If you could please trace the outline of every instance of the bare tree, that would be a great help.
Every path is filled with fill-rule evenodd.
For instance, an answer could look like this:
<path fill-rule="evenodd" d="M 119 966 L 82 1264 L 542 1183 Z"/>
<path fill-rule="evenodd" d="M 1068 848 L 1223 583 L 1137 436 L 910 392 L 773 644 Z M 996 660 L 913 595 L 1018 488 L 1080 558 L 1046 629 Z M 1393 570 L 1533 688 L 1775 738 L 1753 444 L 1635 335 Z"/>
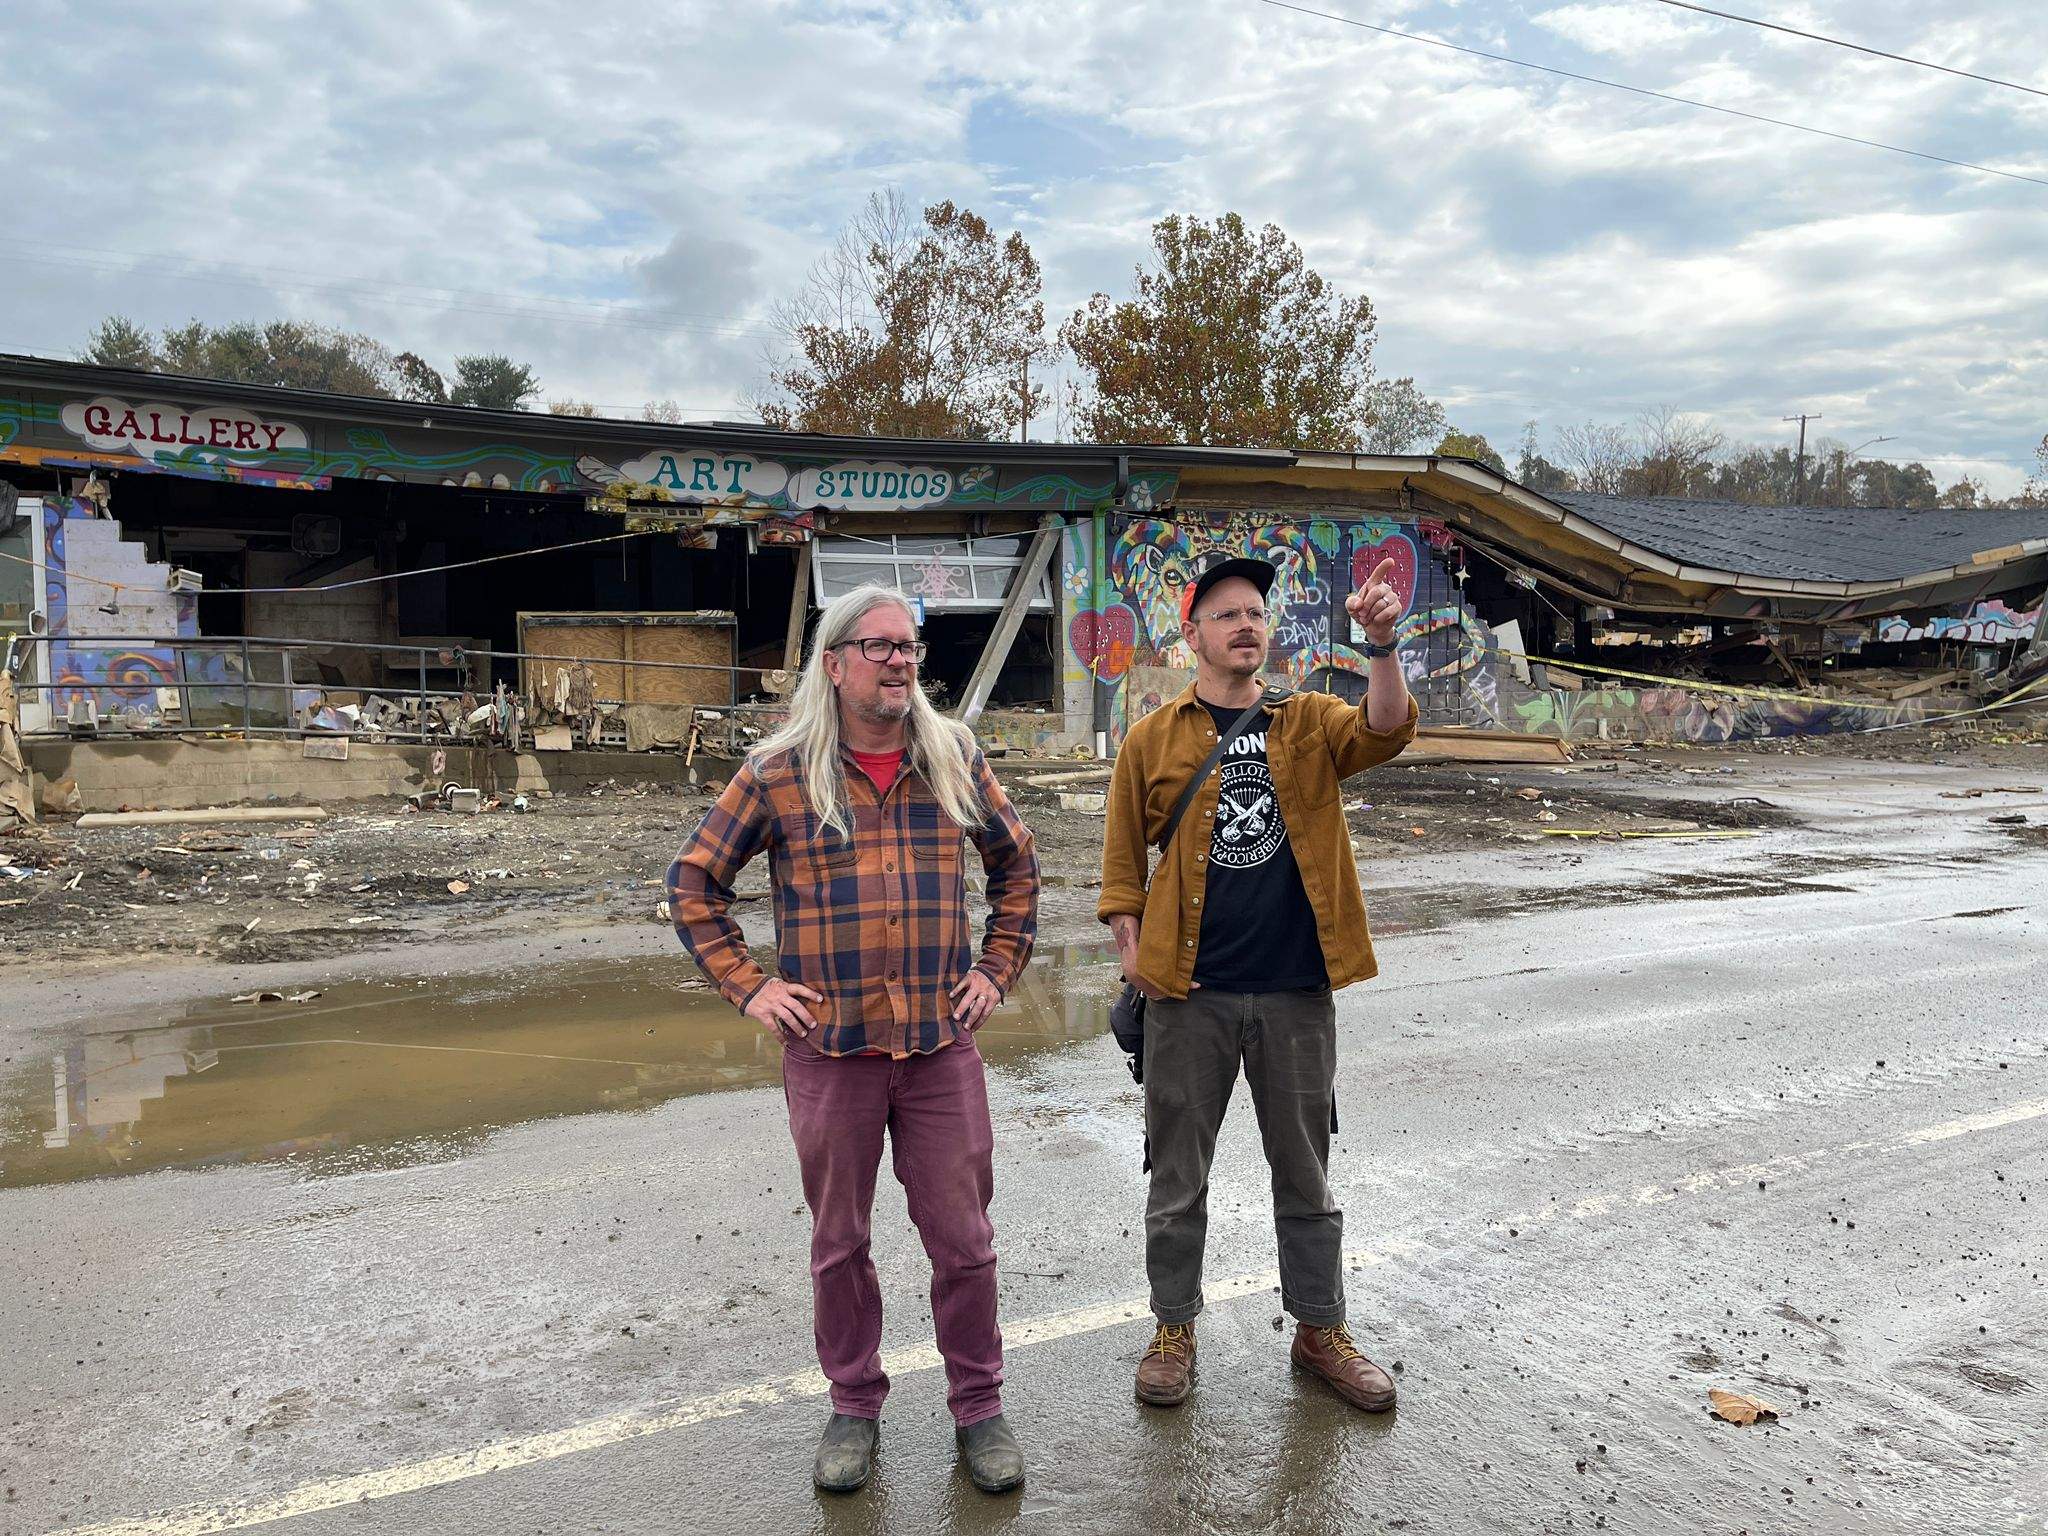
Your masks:
<path fill-rule="evenodd" d="M 1622 494 L 1626 473 L 1637 459 L 1638 451 L 1633 435 L 1624 427 L 1588 422 L 1582 425 L 1561 427 L 1557 435 L 1560 458 L 1581 491 L 1609 495 Z"/>
<path fill-rule="evenodd" d="M 1723 449 L 1726 439 L 1703 419 L 1668 405 L 1646 410 L 1638 416 L 1635 437 L 1636 461 L 1622 477 L 1628 494 L 1656 497 L 1711 495 L 1714 459 Z"/>

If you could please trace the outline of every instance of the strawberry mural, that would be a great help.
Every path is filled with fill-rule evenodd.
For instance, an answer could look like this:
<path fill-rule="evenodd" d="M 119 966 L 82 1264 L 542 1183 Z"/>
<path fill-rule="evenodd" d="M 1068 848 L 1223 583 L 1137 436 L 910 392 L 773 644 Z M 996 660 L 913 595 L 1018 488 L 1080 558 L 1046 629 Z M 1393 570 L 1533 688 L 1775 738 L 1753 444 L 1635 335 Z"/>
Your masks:
<path fill-rule="evenodd" d="M 1069 626 L 1069 643 L 1076 657 L 1099 681 L 1112 682 L 1122 678 L 1130 669 L 1135 653 L 1137 622 L 1135 613 L 1123 603 L 1112 603 L 1100 610 L 1084 609 L 1074 615 Z"/>
<path fill-rule="evenodd" d="M 1419 556 L 1415 543 L 1404 533 L 1394 532 L 1373 543 L 1355 545 L 1352 557 L 1351 591 L 1362 591 L 1380 560 L 1391 560 L 1394 564 L 1388 583 L 1400 596 L 1404 615 L 1413 607 L 1419 570 Z M 1354 622 L 1352 626 L 1354 640 L 1363 634 Z"/>

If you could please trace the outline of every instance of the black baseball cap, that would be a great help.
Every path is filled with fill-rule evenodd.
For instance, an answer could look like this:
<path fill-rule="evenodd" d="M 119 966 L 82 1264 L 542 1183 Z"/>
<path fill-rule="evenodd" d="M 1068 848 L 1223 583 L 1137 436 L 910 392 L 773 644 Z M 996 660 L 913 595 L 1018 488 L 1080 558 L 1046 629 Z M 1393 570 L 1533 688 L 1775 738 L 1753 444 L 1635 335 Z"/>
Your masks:
<path fill-rule="evenodd" d="M 1249 558 L 1226 558 L 1212 564 L 1182 590 L 1181 616 L 1184 623 L 1190 620 L 1194 604 L 1219 581 L 1234 577 L 1248 580 L 1257 588 L 1262 599 L 1269 593 L 1277 575 L 1276 567 L 1266 560 Z"/>

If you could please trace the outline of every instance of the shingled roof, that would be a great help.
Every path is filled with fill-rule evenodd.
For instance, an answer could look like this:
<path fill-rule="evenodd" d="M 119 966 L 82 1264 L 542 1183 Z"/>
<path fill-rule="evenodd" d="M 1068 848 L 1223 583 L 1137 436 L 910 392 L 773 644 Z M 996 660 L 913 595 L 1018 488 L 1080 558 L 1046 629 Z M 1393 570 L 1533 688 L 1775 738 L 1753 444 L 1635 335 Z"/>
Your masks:
<path fill-rule="evenodd" d="M 1852 582 L 1890 581 L 1971 564 L 1975 556 L 2048 537 L 2048 507 L 1990 510 L 1757 506 L 1721 501 L 1550 493 L 1549 498 L 1639 547 L 1694 566 L 1779 579 Z"/>

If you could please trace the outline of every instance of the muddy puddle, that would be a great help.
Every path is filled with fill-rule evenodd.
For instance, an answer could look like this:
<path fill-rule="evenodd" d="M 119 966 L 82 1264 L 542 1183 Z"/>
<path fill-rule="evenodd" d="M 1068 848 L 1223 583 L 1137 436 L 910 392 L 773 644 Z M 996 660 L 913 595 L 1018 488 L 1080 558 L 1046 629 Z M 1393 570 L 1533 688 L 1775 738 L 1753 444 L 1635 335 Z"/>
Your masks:
<path fill-rule="evenodd" d="M 555 1116 L 645 1109 L 683 1096 L 779 1083 L 780 1046 L 711 991 L 688 985 L 696 974 L 686 962 L 661 958 L 481 975 L 342 983 L 302 1002 L 236 1003 L 224 997 L 190 1005 L 169 1019 L 161 1011 L 99 1020 L 49 1052 L 21 1052 L 0 1078 L 0 1188 L 227 1163 L 291 1161 L 315 1177 L 444 1160 L 474 1150 L 497 1128 Z M 1099 945 L 1043 953 L 979 1036 L 982 1052 L 997 1069 L 1105 1032 L 1114 971 L 1112 952 Z"/>

